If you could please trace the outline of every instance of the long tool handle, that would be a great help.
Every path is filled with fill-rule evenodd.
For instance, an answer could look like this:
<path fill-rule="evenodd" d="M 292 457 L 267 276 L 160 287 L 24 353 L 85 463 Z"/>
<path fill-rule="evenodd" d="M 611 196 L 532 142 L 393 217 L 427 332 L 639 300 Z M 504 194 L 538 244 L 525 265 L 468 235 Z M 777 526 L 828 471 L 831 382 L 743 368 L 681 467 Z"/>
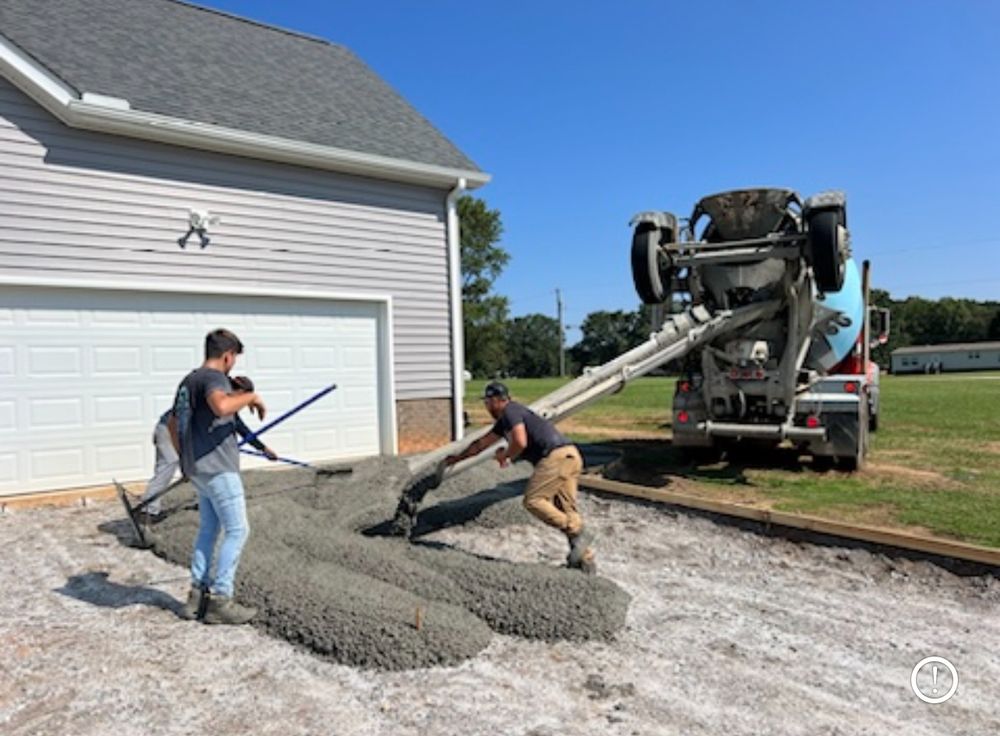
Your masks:
<path fill-rule="evenodd" d="M 149 506 L 153 502 L 157 500 L 188 480 L 187 478 L 182 476 L 182 477 L 171 483 L 166 487 L 158 492 L 143 500 L 132 508 L 132 510 L 137 512 L 142 510 Z"/>
<path fill-rule="evenodd" d="M 239 445 L 241 447 L 292 416 L 337 388 L 336 384 L 332 384 L 316 394 L 289 410 L 279 417 L 243 438 Z"/>
<path fill-rule="evenodd" d="M 311 469 L 316 469 L 308 463 L 301 461 L 285 457 L 276 457 L 275 460 L 281 462 Z M 245 454 L 262 457 L 267 457 L 266 453 L 259 451 L 241 448 L 241 452 Z"/>

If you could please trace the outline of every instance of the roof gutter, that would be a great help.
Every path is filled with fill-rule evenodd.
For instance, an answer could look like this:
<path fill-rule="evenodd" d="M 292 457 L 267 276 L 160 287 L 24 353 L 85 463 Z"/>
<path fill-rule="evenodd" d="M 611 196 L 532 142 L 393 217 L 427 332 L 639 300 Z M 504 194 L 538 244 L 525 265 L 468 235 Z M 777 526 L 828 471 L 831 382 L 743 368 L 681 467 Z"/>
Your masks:
<path fill-rule="evenodd" d="M 465 368 L 464 343 L 464 329 L 461 290 L 461 270 L 460 225 L 457 210 L 457 199 L 467 190 L 467 181 L 461 177 L 446 197 L 446 208 L 447 214 L 446 229 L 449 276 L 449 299 L 452 346 L 451 354 L 452 374 L 452 404 L 453 440 L 461 440 L 464 435 L 464 372 Z"/>
<path fill-rule="evenodd" d="M 476 188 L 488 182 L 491 176 L 483 172 L 428 164 L 250 132 L 132 109 L 126 100 L 85 92 L 81 95 L 0 35 L 0 73 L 70 127 L 137 138 L 186 147 L 420 185 L 449 189 L 457 180 L 464 179 L 468 188 Z"/>

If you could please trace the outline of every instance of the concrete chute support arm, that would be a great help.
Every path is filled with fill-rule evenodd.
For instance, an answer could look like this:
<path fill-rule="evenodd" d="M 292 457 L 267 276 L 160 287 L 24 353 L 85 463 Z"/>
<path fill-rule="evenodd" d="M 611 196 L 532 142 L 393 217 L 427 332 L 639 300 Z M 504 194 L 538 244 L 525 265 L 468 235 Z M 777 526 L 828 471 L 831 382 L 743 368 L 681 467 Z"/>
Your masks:
<path fill-rule="evenodd" d="M 557 422 L 603 397 L 618 390 L 630 381 L 686 354 L 697 346 L 752 323 L 772 316 L 782 306 L 779 300 L 771 300 L 713 314 L 701 306 L 692 307 L 682 313 L 668 318 L 662 327 L 645 342 L 601 366 L 588 372 L 530 405 L 531 409 L 544 418 Z M 410 462 L 411 471 L 418 477 L 439 466 L 443 459 L 490 433 L 489 426 L 430 453 L 415 457 Z M 440 478 L 450 477 L 493 457 L 492 453 L 483 451 L 444 470 Z M 502 439 L 494 445 L 498 447 L 506 443 Z"/>

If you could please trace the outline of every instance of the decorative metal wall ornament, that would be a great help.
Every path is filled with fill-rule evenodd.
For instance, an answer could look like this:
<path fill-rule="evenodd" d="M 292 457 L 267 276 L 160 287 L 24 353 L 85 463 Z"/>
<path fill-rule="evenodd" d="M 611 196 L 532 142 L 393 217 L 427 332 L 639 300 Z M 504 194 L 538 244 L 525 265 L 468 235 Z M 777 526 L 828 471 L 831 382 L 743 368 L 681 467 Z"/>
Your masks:
<path fill-rule="evenodd" d="M 220 217 L 216 215 L 212 215 L 207 211 L 201 211 L 191 210 L 188 217 L 189 227 L 187 233 L 177 240 L 180 248 L 185 249 L 188 241 L 192 234 L 197 234 L 199 238 L 201 250 L 205 248 L 211 243 L 208 233 L 209 228 L 220 224 Z"/>

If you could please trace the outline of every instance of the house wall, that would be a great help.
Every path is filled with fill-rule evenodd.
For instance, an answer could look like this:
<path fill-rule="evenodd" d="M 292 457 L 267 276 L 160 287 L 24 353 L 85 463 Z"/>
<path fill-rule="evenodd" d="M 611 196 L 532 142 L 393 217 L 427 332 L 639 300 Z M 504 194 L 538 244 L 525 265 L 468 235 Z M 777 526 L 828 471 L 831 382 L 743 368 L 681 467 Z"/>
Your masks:
<path fill-rule="evenodd" d="M 5 80 L 0 79 L 0 275 L 73 279 L 82 286 L 99 281 L 159 280 L 225 284 L 238 288 L 312 289 L 349 294 L 390 294 L 393 299 L 394 372 L 397 402 L 430 402 L 431 407 L 451 398 L 450 333 L 444 191 L 214 154 L 67 128 Z M 191 210 L 206 210 L 222 218 L 204 251 L 193 236 L 184 251 L 177 246 Z M 443 414 L 437 421 L 444 437 L 452 430 Z"/>

